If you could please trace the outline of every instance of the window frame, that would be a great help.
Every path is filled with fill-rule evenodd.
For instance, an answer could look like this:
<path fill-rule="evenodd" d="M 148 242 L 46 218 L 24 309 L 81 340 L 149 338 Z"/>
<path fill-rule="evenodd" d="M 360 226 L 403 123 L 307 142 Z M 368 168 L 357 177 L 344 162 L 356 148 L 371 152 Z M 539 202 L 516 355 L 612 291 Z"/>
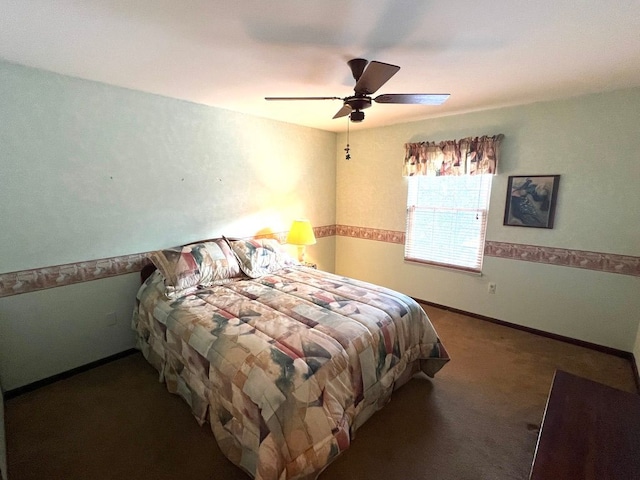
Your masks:
<path fill-rule="evenodd" d="M 423 205 L 418 199 L 420 192 L 425 186 L 420 184 L 422 178 L 443 178 L 422 176 L 408 177 L 408 182 L 417 182 L 416 187 L 408 184 L 405 232 L 404 260 L 408 262 L 434 266 L 481 275 L 484 261 L 484 248 L 486 240 L 486 231 L 489 217 L 491 190 L 493 182 L 493 174 L 482 174 L 479 185 L 473 192 L 479 199 L 475 206 L 461 206 L 445 207 L 438 205 Z M 415 236 L 433 235 L 438 233 L 437 228 L 433 228 L 420 231 L 416 225 L 416 214 L 418 210 L 431 211 L 433 215 L 455 214 L 455 222 L 444 222 L 450 224 L 454 230 L 463 216 L 458 214 L 471 213 L 477 215 L 480 222 L 480 228 L 474 239 L 477 243 L 473 255 L 474 265 L 469 265 L 461 261 L 460 257 L 449 257 L 450 262 L 444 261 L 440 258 L 436 259 L 435 255 L 428 256 L 437 249 L 422 248 Z M 462 239 L 464 229 L 462 233 L 454 231 L 452 236 Z M 461 176 L 448 176 L 449 179 L 461 178 Z M 421 256 L 416 256 L 418 252 L 426 254 Z M 474 227 L 467 232 L 473 233 Z M 463 186 L 455 187 L 461 190 Z"/>

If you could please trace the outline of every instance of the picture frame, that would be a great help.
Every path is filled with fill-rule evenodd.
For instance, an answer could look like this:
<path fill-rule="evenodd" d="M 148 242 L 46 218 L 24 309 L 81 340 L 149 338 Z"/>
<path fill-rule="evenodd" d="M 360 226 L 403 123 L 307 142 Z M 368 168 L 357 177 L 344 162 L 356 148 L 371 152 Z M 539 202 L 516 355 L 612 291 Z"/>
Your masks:
<path fill-rule="evenodd" d="M 508 177 L 508 181 L 504 219 L 504 225 L 537 228 L 553 229 L 560 175 L 516 175 Z"/>

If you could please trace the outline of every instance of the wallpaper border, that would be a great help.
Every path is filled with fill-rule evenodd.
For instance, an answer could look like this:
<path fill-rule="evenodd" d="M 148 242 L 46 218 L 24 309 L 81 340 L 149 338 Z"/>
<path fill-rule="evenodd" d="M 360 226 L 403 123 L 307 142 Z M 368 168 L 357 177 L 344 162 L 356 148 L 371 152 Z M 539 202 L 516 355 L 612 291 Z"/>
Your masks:
<path fill-rule="evenodd" d="M 0 274 L 0 297 L 5 297 L 126 274 L 139 272 L 149 261 L 149 252 L 107 258 Z M 502 242 L 485 241 L 485 256 L 584 269 L 603 272 L 634 276 L 640 276 L 640 257 L 569 249 Z M 341 225 L 314 227 L 314 233 L 317 238 L 341 236 L 399 244 L 404 244 L 405 234 L 397 231 Z M 286 232 L 258 235 L 257 238 L 277 238 L 280 242 L 285 242 Z"/>
<path fill-rule="evenodd" d="M 141 253 L 87 261 L 0 274 L 0 298 L 15 295 L 95 280 L 131 273 L 139 272 L 149 261 L 146 253 Z"/>

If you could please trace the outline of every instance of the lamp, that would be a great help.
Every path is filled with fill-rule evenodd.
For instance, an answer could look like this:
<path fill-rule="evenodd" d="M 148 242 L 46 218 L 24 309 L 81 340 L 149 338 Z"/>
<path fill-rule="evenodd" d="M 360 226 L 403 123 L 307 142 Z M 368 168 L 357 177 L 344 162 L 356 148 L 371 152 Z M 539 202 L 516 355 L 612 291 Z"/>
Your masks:
<path fill-rule="evenodd" d="M 287 236 L 286 243 L 298 246 L 298 260 L 302 263 L 304 263 L 305 255 L 305 246 L 315 244 L 316 240 L 310 221 L 305 219 L 298 219 L 293 221 L 293 222 Z"/>

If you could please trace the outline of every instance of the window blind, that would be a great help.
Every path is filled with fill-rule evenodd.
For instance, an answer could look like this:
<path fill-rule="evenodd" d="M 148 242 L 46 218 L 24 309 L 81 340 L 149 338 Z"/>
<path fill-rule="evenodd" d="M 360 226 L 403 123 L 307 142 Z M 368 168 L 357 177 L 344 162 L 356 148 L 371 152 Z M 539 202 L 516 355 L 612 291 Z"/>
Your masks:
<path fill-rule="evenodd" d="M 486 226 L 492 179 L 492 174 L 479 175 L 449 176 L 415 176 L 409 178 L 407 205 L 407 226 L 405 246 L 405 260 L 441 265 L 480 273 L 482 266 Z"/>

